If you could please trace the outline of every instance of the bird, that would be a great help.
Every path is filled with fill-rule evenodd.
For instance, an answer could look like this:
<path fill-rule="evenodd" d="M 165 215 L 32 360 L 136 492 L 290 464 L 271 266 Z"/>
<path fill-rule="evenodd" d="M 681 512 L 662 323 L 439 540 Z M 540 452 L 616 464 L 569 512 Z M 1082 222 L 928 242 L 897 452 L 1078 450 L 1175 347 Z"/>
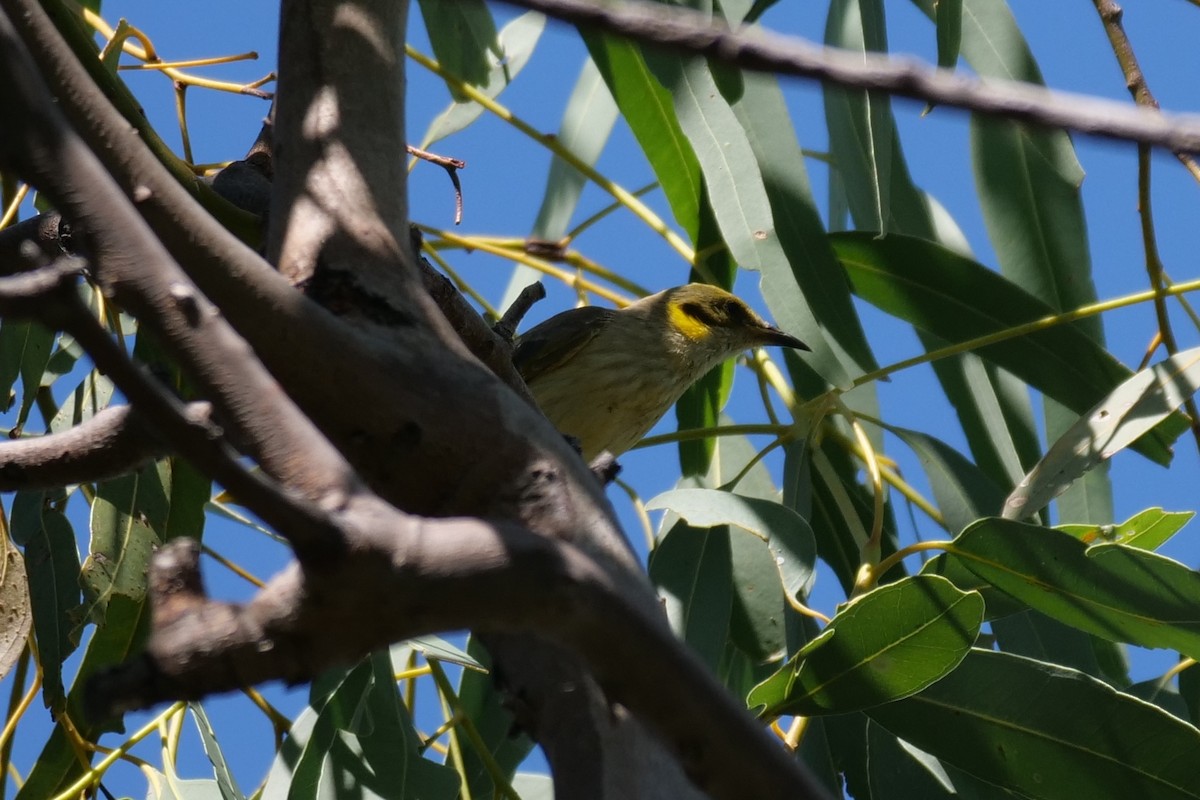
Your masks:
<path fill-rule="evenodd" d="M 588 464 L 604 452 L 618 457 L 642 439 L 688 388 L 718 364 L 750 347 L 773 345 L 809 351 L 807 344 L 766 321 L 735 295 L 711 284 L 691 283 L 652 294 L 618 310 L 586 305 L 553 316 L 516 338 L 513 361 L 545 416 L 563 433 L 577 440 L 582 457 Z"/>

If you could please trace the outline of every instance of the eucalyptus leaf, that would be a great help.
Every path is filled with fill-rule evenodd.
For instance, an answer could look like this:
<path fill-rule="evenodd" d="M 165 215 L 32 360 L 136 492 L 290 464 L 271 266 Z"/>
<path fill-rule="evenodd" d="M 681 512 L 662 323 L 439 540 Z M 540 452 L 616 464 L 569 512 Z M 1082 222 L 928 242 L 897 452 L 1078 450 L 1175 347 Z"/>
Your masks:
<path fill-rule="evenodd" d="M 1136 441 L 1172 415 L 1200 386 L 1200 347 L 1180 352 L 1137 373 L 1122 383 L 1085 414 L 1050 446 L 1046 454 L 1005 500 L 1003 516 L 1014 519 L 1026 517 L 1042 508 L 1086 471 L 1107 460 Z"/>
<path fill-rule="evenodd" d="M 1119 692 L 1103 682 L 1079 672 L 1004 653 L 972 650 L 953 673 L 913 697 L 869 709 L 866 714 L 897 736 L 974 777 L 1035 800 L 1075 800 L 1082 798 L 1184 799 L 1200 797 L 1194 770 L 1200 759 L 1200 731 L 1152 705 Z"/>
<path fill-rule="evenodd" d="M 950 552 L 975 574 L 1038 610 L 1073 627 L 1113 641 L 1173 649 L 1200 658 L 1200 574 L 1175 561 L 1147 551 L 1118 544 L 1087 545 L 1066 533 L 999 518 L 979 520 L 954 541 Z"/>
<path fill-rule="evenodd" d="M 921 574 L 879 587 L 845 605 L 821 634 L 773 676 L 755 688 L 748 697 L 750 707 L 761 706 L 759 717 L 766 719 L 787 713 L 804 715 L 847 712 L 889 702 L 914 694 L 950 673 L 969 650 L 978 635 L 983 617 L 983 601 L 977 592 L 962 592 L 945 578 Z"/>

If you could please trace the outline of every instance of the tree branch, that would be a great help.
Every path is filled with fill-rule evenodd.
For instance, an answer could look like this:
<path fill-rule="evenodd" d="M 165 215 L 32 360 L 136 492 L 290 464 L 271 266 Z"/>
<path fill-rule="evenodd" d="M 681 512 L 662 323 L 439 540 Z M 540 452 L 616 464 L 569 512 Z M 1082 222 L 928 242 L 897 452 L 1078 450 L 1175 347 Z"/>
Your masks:
<path fill-rule="evenodd" d="M 337 515 L 346 526 L 367 522 L 346 535 L 360 545 L 315 574 L 292 568 L 282 573 L 244 607 L 208 601 L 200 590 L 195 543 L 174 542 L 154 557 L 151 580 L 155 613 L 150 643 L 142 658 L 95 677 L 88 692 L 103 711 L 138 708 L 167 699 L 195 697 L 274 679 L 296 683 L 392 641 L 469 625 L 489 630 L 550 636 L 584 655 L 607 694 L 652 724 L 677 752 L 692 779 L 714 798 L 820 798 L 826 794 L 693 658 L 676 646 L 662 621 L 631 604 L 608 574 L 577 548 L 533 534 L 516 526 L 469 520 L 421 520 L 381 508 L 356 507 Z M 715 721 L 724 734 L 716 741 L 706 734 Z"/>
<path fill-rule="evenodd" d="M 1027 84 L 994 80 L 981 81 L 906 58 L 849 52 L 818 46 L 801 39 L 752 28 L 735 32 L 690 9 L 642 2 L 598 3 L 591 0 L 503 0 L 508 3 L 541 12 L 564 21 L 600 29 L 648 44 L 669 47 L 749 70 L 821 80 L 844 87 L 882 91 L 939 106 L 948 106 L 1054 128 L 1063 128 L 1101 137 L 1145 143 L 1184 153 L 1200 153 L 1200 118 L 1193 115 L 1168 115 L 1102 99 L 1055 91 Z"/>
<path fill-rule="evenodd" d="M 88 149 L 62 118 L 5 14 L 0 16 L 0 104 L 23 116 L 23 126 L 0 126 L 0 161 L 11 165 L 54 198 L 64 215 L 82 222 L 93 270 L 101 285 L 167 343 L 204 390 L 224 423 L 270 475 L 312 501 L 334 504 L 360 484 L 351 468 L 296 407 L 209 302 L 190 284 Z M 197 428 L 182 414 L 183 403 L 137 370 L 74 295 L 61 299 L 56 322 L 68 328 L 116 383 L 186 455 L 237 494 L 240 500 L 291 539 L 301 555 L 332 545 L 318 540 L 331 532 L 298 503 L 275 505 L 264 481 L 246 471 L 217 431 Z"/>
<path fill-rule="evenodd" d="M 113 406 L 102 410 L 86 421 L 59 433 L 26 437 L 0 444 L 0 492 L 56 487 L 104 480 L 136 470 L 145 463 L 168 454 L 172 450 L 144 416 L 129 406 Z M 211 404 L 195 401 L 186 405 L 182 413 L 193 424 L 210 422 Z"/>

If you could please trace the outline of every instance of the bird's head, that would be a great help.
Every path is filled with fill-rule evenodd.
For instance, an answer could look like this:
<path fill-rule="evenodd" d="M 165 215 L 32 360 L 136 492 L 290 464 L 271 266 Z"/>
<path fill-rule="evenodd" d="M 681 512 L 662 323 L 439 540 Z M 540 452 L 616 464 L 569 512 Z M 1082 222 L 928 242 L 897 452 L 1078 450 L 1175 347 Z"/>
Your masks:
<path fill-rule="evenodd" d="M 709 356 L 708 360 L 719 361 L 749 347 L 775 345 L 804 350 L 811 349 L 801 341 L 767 322 L 736 296 L 718 287 L 707 284 L 694 283 L 666 290 L 643 300 L 650 313 L 663 315 L 679 350 L 700 351 Z"/>

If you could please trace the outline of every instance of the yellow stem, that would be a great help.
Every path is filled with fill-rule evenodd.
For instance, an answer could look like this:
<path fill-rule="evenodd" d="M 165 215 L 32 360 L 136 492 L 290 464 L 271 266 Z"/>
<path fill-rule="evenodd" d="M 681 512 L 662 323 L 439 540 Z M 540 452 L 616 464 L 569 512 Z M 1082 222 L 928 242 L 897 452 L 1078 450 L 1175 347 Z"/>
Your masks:
<path fill-rule="evenodd" d="M 15 219 L 19 211 L 20 206 L 24 201 L 28 193 L 30 186 L 26 183 L 22 183 L 18 189 L 12 201 L 0 217 L 0 229 L 8 227 Z"/>
<path fill-rule="evenodd" d="M 115 748 L 103 759 L 89 770 L 69 787 L 55 796 L 55 800 L 71 800 L 86 788 L 95 784 L 113 763 L 126 756 L 127 751 L 139 742 L 157 730 L 160 720 L 172 714 L 178 713 L 186 704 L 182 702 L 177 702 L 150 721 L 119 746 Z"/>
<path fill-rule="evenodd" d="M 1200 279 L 1163 287 L 1162 291 L 1149 290 L 1114 299 L 1083 306 L 1074 310 L 1052 315 L 1033 321 L 935 350 L 879 369 L 856 378 L 852 386 L 857 387 L 914 366 L 971 351 L 993 344 L 1048 329 L 1060 325 L 1087 318 L 1113 310 L 1153 301 L 1157 294 L 1176 296 L 1200 290 Z"/>
<path fill-rule="evenodd" d="M 629 300 L 621 295 L 585 279 L 569 271 L 558 268 L 543 260 L 532 257 L 521 251 L 515 251 L 507 248 L 494 246 L 484 241 L 480 241 L 424 226 L 417 225 L 422 232 L 437 236 L 444 241 L 468 250 L 476 250 L 523 264 L 561 281 L 568 286 L 574 288 L 582 288 L 595 295 L 606 299 L 619 306 L 629 305 Z M 426 243 L 436 248 L 439 242 L 429 241 Z"/>

